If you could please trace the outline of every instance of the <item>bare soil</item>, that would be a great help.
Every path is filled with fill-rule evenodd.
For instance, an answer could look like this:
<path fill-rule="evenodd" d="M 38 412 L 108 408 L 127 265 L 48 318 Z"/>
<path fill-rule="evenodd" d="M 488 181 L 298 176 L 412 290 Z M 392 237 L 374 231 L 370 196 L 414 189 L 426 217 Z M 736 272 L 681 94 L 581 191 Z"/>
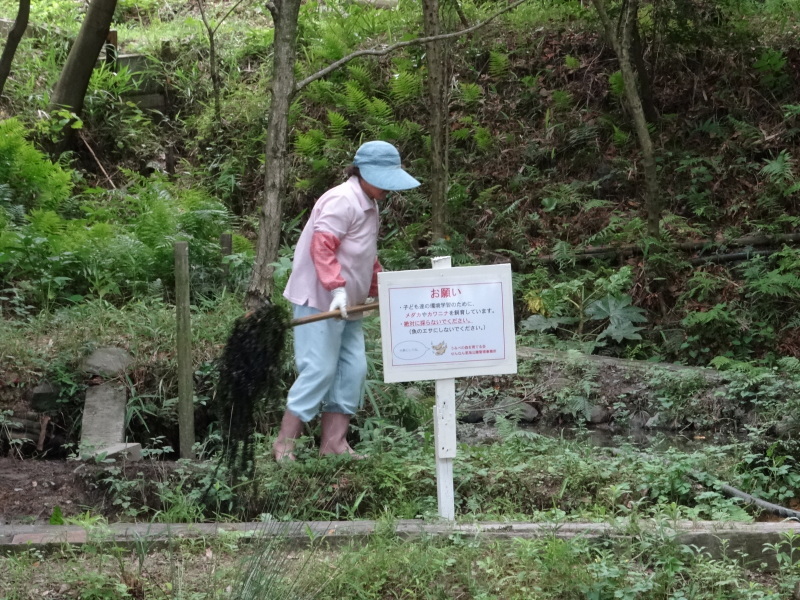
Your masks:
<path fill-rule="evenodd" d="M 95 496 L 92 489 L 93 485 L 89 476 L 93 466 L 73 461 L 24 459 L 6 457 L 0 459 L 0 523 L 5 524 L 16 522 L 47 522 L 56 506 L 60 508 L 64 516 L 72 516 L 88 510 L 92 507 Z"/>

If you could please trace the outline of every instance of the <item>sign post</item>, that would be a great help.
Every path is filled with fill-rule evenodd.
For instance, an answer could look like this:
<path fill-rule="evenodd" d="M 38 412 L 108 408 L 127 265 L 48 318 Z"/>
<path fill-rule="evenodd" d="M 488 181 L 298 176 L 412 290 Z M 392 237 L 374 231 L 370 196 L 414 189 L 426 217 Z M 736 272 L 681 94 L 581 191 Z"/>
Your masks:
<path fill-rule="evenodd" d="M 453 477 L 453 462 L 456 455 L 456 443 L 455 378 L 450 378 L 436 379 L 436 393 L 434 411 L 434 431 L 436 466 L 437 491 L 438 509 L 440 517 L 453 521 L 455 515 Z M 432 259 L 432 269 L 451 269 L 451 257 L 436 257 Z"/>
<path fill-rule="evenodd" d="M 501 265 L 451 268 L 451 257 L 435 257 L 431 270 L 379 272 L 379 297 L 382 315 L 381 324 L 385 382 L 436 380 L 436 402 L 434 410 L 434 434 L 439 515 L 445 519 L 454 520 L 453 461 L 456 455 L 455 377 L 517 373 L 510 264 Z"/>

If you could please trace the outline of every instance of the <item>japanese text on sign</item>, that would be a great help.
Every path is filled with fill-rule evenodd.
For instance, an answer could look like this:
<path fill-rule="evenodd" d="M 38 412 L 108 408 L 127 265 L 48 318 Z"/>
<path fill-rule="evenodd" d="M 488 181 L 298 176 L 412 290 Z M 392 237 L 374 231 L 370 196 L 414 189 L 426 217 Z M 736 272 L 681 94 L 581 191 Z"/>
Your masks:
<path fill-rule="evenodd" d="M 441 379 L 465 376 L 516 373 L 516 356 L 511 275 L 510 265 L 496 265 L 393 272 L 382 272 L 378 274 L 381 317 L 384 380 L 390 382 Z"/>
<path fill-rule="evenodd" d="M 392 288 L 388 293 L 391 307 L 392 365 L 415 364 L 427 364 L 481 360 L 503 359 L 505 355 L 505 345 L 503 323 L 502 283 L 497 282 L 469 283 L 456 286 L 420 286 Z"/>

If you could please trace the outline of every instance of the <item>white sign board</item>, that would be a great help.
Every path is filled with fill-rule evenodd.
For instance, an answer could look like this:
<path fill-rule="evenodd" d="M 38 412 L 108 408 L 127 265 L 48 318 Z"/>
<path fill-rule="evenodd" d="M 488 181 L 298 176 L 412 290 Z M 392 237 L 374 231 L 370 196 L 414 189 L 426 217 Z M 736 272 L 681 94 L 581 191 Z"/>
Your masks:
<path fill-rule="evenodd" d="M 385 382 L 395 382 L 454 378 L 462 376 L 489 375 L 517 373 L 510 264 L 499 265 L 391 272 L 382 272 L 378 274 Z"/>

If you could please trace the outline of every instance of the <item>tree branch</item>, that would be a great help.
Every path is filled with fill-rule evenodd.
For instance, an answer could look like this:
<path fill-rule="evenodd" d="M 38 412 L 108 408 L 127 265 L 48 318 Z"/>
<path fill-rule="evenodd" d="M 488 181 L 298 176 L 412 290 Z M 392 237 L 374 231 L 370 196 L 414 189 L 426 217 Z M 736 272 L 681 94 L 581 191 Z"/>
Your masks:
<path fill-rule="evenodd" d="M 238 0 L 225 14 L 220 20 L 218 24 L 214 29 L 215 33 L 219 28 L 235 9 L 246 0 Z"/>
<path fill-rule="evenodd" d="M 201 17 L 202 22 L 207 31 L 211 31 L 211 27 L 207 20 L 204 9 L 204 0 L 197 0 L 197 4 Z"/>
<path fill-rule="evenodd" d="M 269 11 L 273 19 L 273 22 L 277 21 L 278 17 L 278 8 L 276 3 L 278 0 L 266 2 L 266 7 Z"/>
<path fill-rule="evenodd" d="M 296 83 L 295 88 L 295 94 L 309 84 L 324 77 L 355 58 L 368 55 L 373 56 L 383 56 L 403 47 L 428 43 L 458 37 L 475 31 L 483 27 L 501 15 L 514 9 L 528 0 L 518 0 L 503 9 L 495 13 L 484 21 L 471 27 L 454 32 L 426 37 L 400 42 L 381 48 L 376 47 L 354 52 L 338 60 L 321 70 Z"/>

